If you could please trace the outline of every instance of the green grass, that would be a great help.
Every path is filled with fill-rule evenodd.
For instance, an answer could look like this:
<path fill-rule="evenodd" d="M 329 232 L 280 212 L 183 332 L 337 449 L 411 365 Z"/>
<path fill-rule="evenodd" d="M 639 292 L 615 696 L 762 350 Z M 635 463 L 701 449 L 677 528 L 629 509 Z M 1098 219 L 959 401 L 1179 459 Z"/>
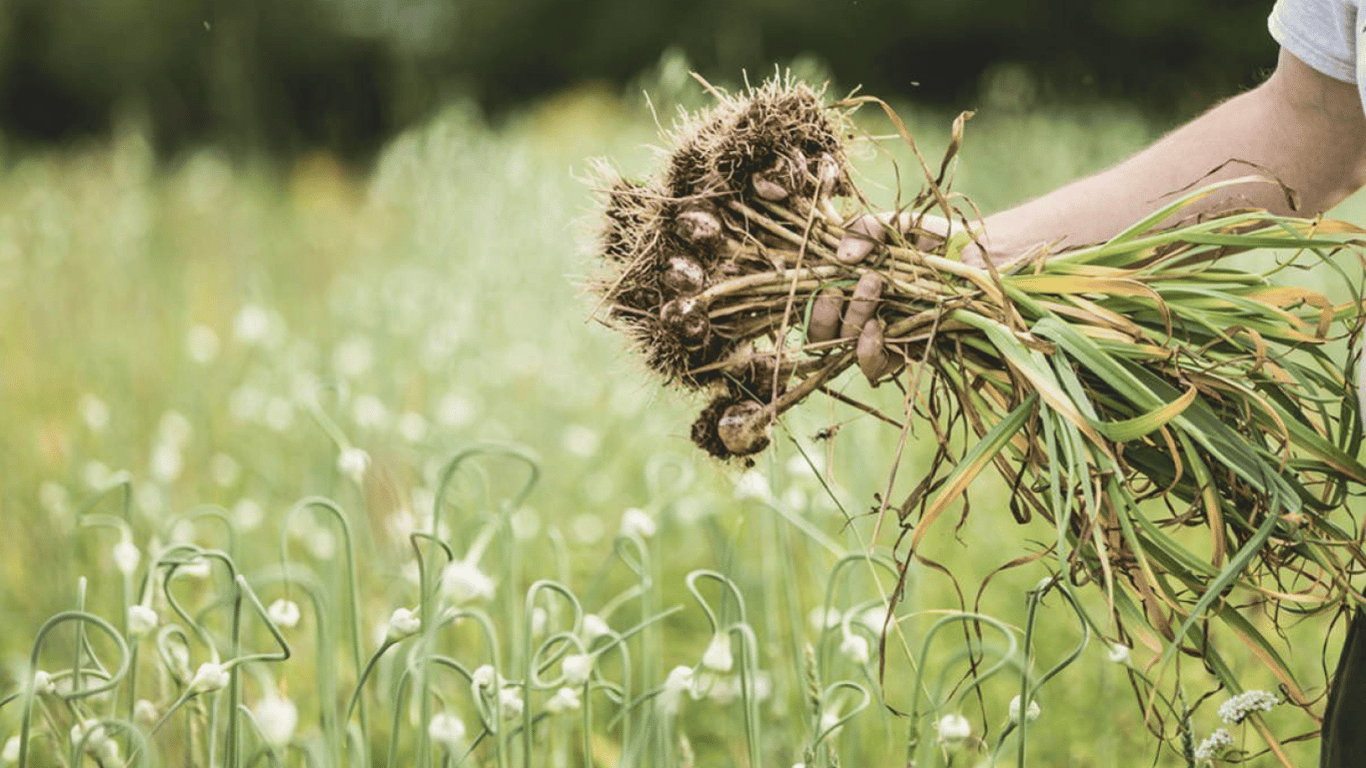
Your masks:
<path fill-rule="evenodd" d="M 938 629 L 921 676 L 910 659 L 946 611 L 973 607 L 979 582 L 1012 559 L 1039 550 L 1050 532 L 1011 521 L 1000 487 L 983 484 L 963 525 L 930 533 L 925 553 L 953 574 L 913 567 L 880 678 L 874 634 L 854 621 L 818 634 L 807 618 L 827 604 L 851 618 L 879 605 L 895 580 L 854 553 L 889 550 L 865 514 L 885 487 L 897 434 L 830 400 L 806 404 L 751 475 L 709 461 L 687 441 L 687 427 L 700 404 L 658 387 L 615 335 L 587 319 L 594 306 L 578 285 L 590 271 L 594 202 L 582 181 L 588 157 L 608 155 L 631 173 L 648 169 L 656 131 L 645 110 L 585 88 L 546 103 L 494 131 L 458 107 L 392 142 L 369 178 L 351 177 L 320 156 L 286 170 L 235 166 L 208 150 L 160 171 L 135 131 L 102 145 L 10 159 L 0 189 L 0 530 L 10 543 L 0 564 L 2 694 L 23 687 L 35 638 L 50 615 L 82 608 L 125 633 L 125 606 L 151 593 L 159 628 L 132 644 L 138 676 L 104 697 L 39 696 L 34 716 L 33 765 L 72 761 L 70 726 L 87 717 L 135 718 L 133 701 L 146 698 L 158 716 L 185 700 L 140 754 L 167 766 L 224 753 L 229 728 L 239 729 L 242 764 L 272 764 L 256 731 L 230 704 L 258 705 L 270 690 L 296 703 L 300 718 L 283 763 L 332 765 L 345 746 L 336 726 L 395 609 L 412 609 L 429 618 L 425 633 L 400 639 L 377 658 L 350 724 L 364 734 L 372 764 L 438 764 L 462 752 L 420 747 L 434 712 L 457 712 L 475 746 L 480 712 L 498 705 L 472 694 L 468 675 L 490 663 L 508 680 L 557 679 L 560 654 L 598 649 L 587 708 L 553 716 L 544 709 L 559 686 L 533 691 L 522 715 L 476 745 L 465 765 L 522 764 L 524 718 L 538 717 L 531 765 L 647 765 L 872 765 L 900 765 L 912 730 L 943 765 L 929 721 L 959 710 L 996 740 L 1020 678 L 1011 665 L 974 695 L 936 711 L 918 691 L 949 687 L 964 674 L 965 633 L 958 623 Z M 1159 130 L 1121 109 L 980 117 L 971 122 L 956 185 L 988 211 L 1021 200 L 1136 151 Z M 1030 765 L 1127 766 L 1155 760 L 1125 673 L 1095 639 L 1039 693 L 1042 715 L 1027 728 Z M 438 498 L 439 536 L 458 560 L 475 548 L 495 591 L 458 624 L 435 630 L 443 603 L 420 600 L 416 551 L 431 570 L 446 560 L 435 543 L 408 534 L 429 530 Z M 262 607 L 284 597 L 304 607 L 299 625 L 279 628 L 292 657 L 242 662 L 230 687 L 189 697 L 169 658 L 184 644 L 192 671 L 204 662 L 277 651 Z M 677 665 L 696 666 L 719 634 L 730 638 L 736 665 L 765 695 L 747 703 L 732 672 L 695 700 L 684 694 L 674 715 L 656 698 Z M 1041 560 L 994 577 L 977 605 L 1023 643 L 1034 585 L 1049 574 Z M 1040 602 L 1031 634 L 1036 678 L 1080 644 L 1081 630 L 1068 602 L 1055 594 Z M 91 619 L 60 623 L 38 650 L 39 669 L 72 669 L 81 633 L 109 671 L 119 664 L 119 648 Z M 160 555 L 159 575 L 207 550 L 224 552 L 207 577 L 174 580 L 182 617 L 143 578 Z M 865 188 L 890 205 L 898 182 L 887 156 L 870 149 L 859 160 Z M 932 158 L 943 148 L 951 115 L 911 110 L 908 123 Z M 585 645 L 581 612 L 603 615 L 617 633 L 643 624 L 626 642 Z M 1306 669 L 1316 668 L 1324 624 L 1307 622 L 1292 654 Z M 851 713 L 865 690 L 872 700 L 808 756 L 823 715 Z M 624 512 L 637 507 L 658 525 L 652 535 L 618 535 Z M 340 471 L 339 455 L 356 446 L 371 458 L 359 483 Z M 22 697 L 0 708 L 0 742 L 21 731 Z M 112 556 L 124 529 L 141 554 L 126 578 Z M 928 454 L 924 425 L 904 460 L 903 485 Z M 1216 727 L 1217 694 L 1193 716 L 1197 740 Z M 310 496 L 332 499 L 349 525 L 350 540 L 326 506 L 295 507 Z M 888 143 L 908 185 L 918 176 L 906 153 Z M 1002 634 L 982 629 L 989 660 L 1005 647 Z M 530 632 L 533 606 L 548 611 L 547 635 Z M 405 667 L 427 698 L 398 694 Z M 861 647 L 849 634 L 874 642 L 870 664 L 850 659 Z M 987 752 L 958 751 L 951 765 L 978 765 Z M 878 703 L 924 715 L 916 729 Z M 1300 764 L 1313 763 L 1314 743 L 1291 745 Z M 843 425 L 833 441 L 812 439 L 829 424 Z M 1013 765 L 1014 735 L 998 765 Z M 567 632 L 537 656 L 535 644 Z M 1185 764 L 1168 750 L 1155 763 Z M 228 561 L 251 590 L 228 578 Z M 1094 612 L 1099 595 L 1077 594 Z"/>

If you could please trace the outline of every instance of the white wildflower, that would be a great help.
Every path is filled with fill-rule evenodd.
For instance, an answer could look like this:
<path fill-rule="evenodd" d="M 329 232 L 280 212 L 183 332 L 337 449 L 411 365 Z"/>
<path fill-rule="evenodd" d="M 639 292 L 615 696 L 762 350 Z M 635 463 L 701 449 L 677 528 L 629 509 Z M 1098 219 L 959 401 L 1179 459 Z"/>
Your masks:
<path fill-rule="evenodd" d="M 200 557 L 188 562 L 178 565 L 174 573 L 178 577 L 200 580 L 208 578 L 212 571 L 211 564 L 207 558 Z"/>
<path fill-rule="evenodd" d="M 133 604 L 128 607 L 126 620 L 129 634 L 134 637 L 143 637 L 155 629 L 159 621 L 159 617 L 156 611 L 150 607 L 142 604 Z"/>
<path fill-rule="evenodd" d="M 1270 711 L 1279 701 L 1275 695 L 1269 692 L 1260 690 L 1250 690 L 1232 697 L 1223 703 L 1218 710 L 1218 715 L 1225 723 L 1234 724 L 1241 723 L 1252 711 Z"/>
<path fill-rule="evenodd" d="M 180 475 L 183 469 L 183 457 L 179 446 L 166 442 L 161 442 L 154 446 L 151 452 L 149 460 L 149 471 L 152 478 L 158 483 L 167 484 L 174 482 Z"/>
<path fill-rule="evenodd" d="M 421 630 L 421 623 L 419 615 L 408 608 L 398 608 L 392 613 L 387 625 L 385 637 L 385 642 L 395 642 L 416 634 Z"/>
<path fill-rule="evenodd" d="M 267 394 L 259 388 L 250 384 L 242 384 L 233 390 L 229 397 L 228 406 L 229 414 L 236 420 L 240 422 L 249 422 L 257 418 L 264 408 L 268 398 Z"/>
<path fill-rule="evenodd" d="M 781 508 L 787 510 L 795 512 L 801 512 L 807 509 L 810 499 L 807 493 L 801 488 L 795 485 L 786 488 L 779 499 Z"/>
<path fill-rule="evenodd" d="M 600 616 L 591 612 L 583 617 L 582 628 L 582 635 L 585 642 L 590 644 L 599 637 L 612 634 L 612 630 L 605 620 Z"/>
<path fill-rule="evenodd" d="M 240 341 L 250 344 L 260 343 L 266 339 L 271 330 L 271 317 L 269 312 L 263 307 L 253 304 L 249 304 L 242 307 L 235 316 L 233 324 L 235 337 Z"/>
<path fill-rule="evenodd" d="M 342 450 L 338 457 L 337 465 L 340 472 L 357 483 L 361 483 L 370 463 L 370 455 L 361 448 L 349 447 Z"/>
<path fill-rule="evenodd" d="M 606 532 L 605 526 L 598 515 L 590 513 L 583 513 L 574 516 L 570 521 L 569 528 L 572 539 L 580 544 L 591 545 L 597 544 L 602 539 Z"/>
<path fill-rule="evenodd" d="M 1220 728 L 1215 731 L 1195 749 L 1194 756 L 1195 760 L 1209 760 L 1217 757 L 1234 744 L 1234 738 L 1224 729 Z"/>
<path fill-rule="evenodd" d="M 442 712 L 433 716 L 428 726 L 428 736 L 435 742 L 453 751 L 461 747 L 467 730 L 465 725 L 459 717 L 450 713 Z"/>
<path fill-rule="evenodd" d="M 941 744 L 952 747 L 961 744 L 971 736 L 972 730 L 970 722 L 960 714 L 949 714 L 941 718 L 937 723 L 938 739 Z"/>
<path fill-rule="evenodd" d="M 274 623 L 283 628 L 294 628 L 301 619 L 301 611 L 299 606 L 296 602 L 283 598 L 279 598 L 272 602 L 267 610 L 267 614 Z"/>
<path fill-rule="evenodd" d="M 250 531 L 255 529 L 264 521 L 265 513 L 261 505 L 253 499 L 244 498 L 238 500 L 233 506 L 231 511 L 234 524 L 241 531 Z"/>
<path fill-rule="evenodd" d="M 594 664 L 594 657 L 590 654 L 572 654 L 565 657 L 562 663 L 563 683 L 568 686 L 581 686 L 587 682 L 590 677 Z"/>
<path fill-rule="evenodd" d="M 534 509 L 528 506 L 522 506 L 510 515 L 509 520 L 513 535 L 516 540 L 522 542 L 528 542 L 535 539 L 541 528 L 541 519 L 539 513 Z"/>
<path fill-rule="evenodd" d="M 192 361 L 199 364 L 206 364 L 211 361 L 217 356 L 219 349 L 219 341 L 217 333 L 210 327 L 200 324 L 196 324 L 187 331 L 185 342 L 187 354 Z"/>
<path fill-rule="evenodd" d="M 868 640 L 857 633 L 850 632 L 845 634 L 839 648 L 840 653 L 857 665 L 866 665 L 870 658 L 870 648 Z"/>
<path fill-rule="evenodd" d="M 1116 643 L 1111 645 L 1107 653 L 1108 659 L 1112 662 L 1127 666 L 1131 660 L 1131 649 L 1127 646 L 1121 643 Z"/>
<path fill-rule="evenodd" d="M 827 738 L 833 738 L 839 735 L 843 728 L 843 726 L 840 722 L 842 714 L 837 706 L 833 706 L 823 711 L 819 724 L 819 732 L 827 734 Z"/>
<path fill-rule="evenodd" d="M 503 720 L 514 720 L 523 714 L 525 705 L 522 696 L 515 687 L 504 687 L 499 691 L 498 698 L 499 711 Z"/>
<path fill-rule="evenodd" d="M 636 536 L 647 539 L 655 535 L 657 531 L 657 525 L 653 518 L 641 509 L 635 507 L 626 509 L 623 514 L 619 530 L 620 535 L 627 537 Z"/>
<path fill-rule="evenodd" d="M 471 675 L 471 687 L 476 697 L 480 697 L 487 693 L 491 693 L 493 689 L 501 685 L 502 678 L 491 665 L 485 664 L 477 668 Z"/>
<path fill-rule="evenodd" d="M 227 488 L 237 482 L 241 475 L 241 466 L 231 455 L 219 452 L 214 454 L 209 461 L 209 473 L 214 483 L 221 487 Z"/>
<path fill-rule="evenodd" d="M 553 714 L 561 714 L 565 712 L 579 710 L 582 704 L 580 691 L 576 688 L 565 686 L 558 689 L 556 693 L 546 702 L 546 709 Z"/>
<path fill-rule="evenodd" d="M 1021 700 L 1017 694 L 1010 702 L 1008 708 L 1010 721 L 1017 724 L 1020 722 Z M 1033 722 L 1038 719 L 1041 713 L 1041 708 L 1037 701 L 1031 700 L 1025 712 L 1025 717 L 1028 722 Z"/>
<path fill-rule="evenodd" d="M 90 460 L 83 465 L 81 474 L 83 481 L 88 488 L 95 491 L 102 491 L 112 484 L 111 479 L 113 472 L 108 466 L 97 460 Z"/>
<path fill-rule="evenodd" d="M 735 483 L 734 492 L 735 499 L 757 499 L 764 500 L 772 498 L 772 492 L 766 477 L 757 470 L 749 470 L 738 477 Z"/>
<path fill-rule="evenodd" d="M 103 432 L 108 426 L 110 419 L 110 410 L 107 404 L 100 398 L 90 393 L 86 393 L 80 397 L 77 407 L 82 420 L 90 431 L 98 433 Z"/>
<path fill-rule="evenodd" d="M 120 762 L 118 744 L 109 735 L 104 725 L 97 720 L 87 719 L 73 725 L 70 735 L 72 744 L 79 744 L 84 743 L 84 750 L 101 762 L 108 764 L 115 764 Z"/>
<path fill-rule="evenodd" d="M 362 394 L 355 397 L 352 404 L 352 418 L 358 427 L 365 429 L 382 429 L 388 425 L 390 418 L 388 409 L 378 397 L 370 394 Z"/>
<path fill-rule="evenodd" d="M 138 482 L 133 489 L 134 504 L 144 513 L 146 517 L 154 519 L 159 517 L 166 511 L 166 496 L 160 485 L 153 482 Z"/>
<path fill-rule="evenodd" d="M 701 664 L 706 669 L 722 673 L 728 672 L 732 669 L 734 661 L 731 646 L 731 640 L 728 632 L 716 632 L 702 656 Z"/>
<path fill-rule="evenodd" d="M 19 757 L 21 744 L 19 735 L 15 735 L 10 737 L 6 740 L 2 749 L 0 749 L 0 761 L 7 763 L 13 763 L 17 762 Z"/>
<path fill-rule="evenodd" d="M 368 338 L 358 335 L 353 335 L 338 344 L 333 353 L 333 363 L 336 369 L 343 377 L 353 379 L 359 377 L 370 370 L 374 362 L 374 352 L 372 343 Z"/>
<path fill-rule="evenodd" d="M 475 601 L 488 600 L 494 596 L 495 586 L 493 580 L 478 567 L 477 563 L 466 560 L 456 560 L 447 565 L 443 571 L 441 578 L 441 588 L 445 595 L 455 604 L 462 604 Z"/>
<path fill-rule="evenodd" d="M 438 420 L 443 426 L 457 428 L 471 423 L 475 417 L 475 407 L 467 398 L 458 393 L 451 392 L 444 395 L 439 402 L 436 411 Z"/>
<path fill-rule="evenodd" d="M 282 433 L 288 430 L 293 423 L 295 412 L 294 404 L 288 399 L 278 395 L 270 397 L 266 402 L 264 409 L 261 415 L 263 423 L 274 432 Z"/>
<path fill-rule="evenodd" d="M 219 690 L 227 686 L 230 681 L 230 673 L 223 665 L 215 662 L 203 662 L 196 671 L 188 686 L 191 693 L 207 693 Z"/>
<path fill-rule="evenodd" d="M 424 439 L 428 431 L 427 419 L 418 413 L 409 411 L 400 415 L 396 423 L 397 432 L 406 440 L 411 443 L 417 443 Z"/>
<path fill-rule="evenodd" d="M 678 713 L 684 692 L 690 692 L 694 676 L 694 670 L 689 667 L 680 665 L 675 667 L 668 675 L 658 698 L 659 704 L 665 713 L 672 715 Z"/>
<path fill-rule="evenodd" d="M 112 548 L 111 555 L 117 570 L 126 576 L 132 576 L 136 571 L 141 561 L 141 552 L 134 542 L 124 536 Z"/>
<path fill-rule="evenodd" d="M 48 515 L 55 520 L 59 520 L 68 516 L 71 510 L 70 499 L 70 494 L 66 487 L 53 481 L 44 481 L 39 488 L 39 502 Z"/>
<path fill-rule="evenodd" d="M 887 622 L 888 611 L 885 606 L 874 606 L 866 609 L 857 616 L 857 621 L 880 636 L 883 632 Z"/>
<path fill-rule="evenodd" d="M 818 634 L 824 630 L 839 626 L 842 618 L 839 610 L 834 608 L 819 608 L 814 608 L 809 612 L 807 617 L 808 623 L 814 632 Z"/>
<path fill-rule="evenodd" d="M 298 708 L 290 699 L 270 692 L 252 708 L 252 713 L 266 743 L 277 749 L 283 748 L 291 742 L 298 723 Z"/>
<path fill-rule="evenodd" d="M 160 714 L 155 704 L 150 700 L 143 698 L 138 698 L 134 704 L 133 711 L 134 720 L 145 726 L 152 726 L 159 718 Z"/>
<path fill-rule="evenodd" d="M 566 427 L 562 435 L 562 445 L 567 452 L 575 456 L 586 458 L 597 453 L 601 441 L 597 432 L 586 426 L 576 424 Z"/>
<path fill-rule="evenodd" d="M 549 613 L 544 607 L 537 606 L 532 609 L 530 620 L 530 629 L 532 637 L 537 638 L 544 636 L 549 626 Z"/>
<path fill-rule="evenodd" d="M 157 434 L 160 441 L 178 447 L 182 447 L 188 443 L 193 431 L 192 422 L 183 414 L 173 409 L 165 412 L 159 421 Z"/>
<path fill-rule="evenodd" d="M 43 670 L 38 670 L 34 672 L 33 681 L 33 689 L 36 694 L 51 694 L 55 692 L 56 688 L 55 684 L 50 674 Z"/>

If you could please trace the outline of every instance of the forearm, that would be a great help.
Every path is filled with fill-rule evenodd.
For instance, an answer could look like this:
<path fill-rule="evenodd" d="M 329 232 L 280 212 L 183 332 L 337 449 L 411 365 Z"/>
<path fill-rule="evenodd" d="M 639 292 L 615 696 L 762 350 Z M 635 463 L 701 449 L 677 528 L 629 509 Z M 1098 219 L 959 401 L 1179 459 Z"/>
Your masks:
<path fill-rule="evenodd" d="M 1043 244 L 1053 250 L 1104 241 L 1181 194 L 1214 181 L 1250 175 L 1271 176 L 1295 192 L 1295 209 L 1284 191 L 1275 183 L 1249 183 L 1230 186 L 1186 211 L 1185 215 L 1244 207 L 1264 208 L 1277 213 L 1310 216 L 1323 212 L 1362 185 L 1366 172 L 1366 122 L 1355 86 L 1326 78 L 1284 53 L 1276 73 L 1262 85 L 1225 102 L 1118 165 L 1019 206 L 985 218 L 982 237 L 993 261 L 1008 262 Z"/>

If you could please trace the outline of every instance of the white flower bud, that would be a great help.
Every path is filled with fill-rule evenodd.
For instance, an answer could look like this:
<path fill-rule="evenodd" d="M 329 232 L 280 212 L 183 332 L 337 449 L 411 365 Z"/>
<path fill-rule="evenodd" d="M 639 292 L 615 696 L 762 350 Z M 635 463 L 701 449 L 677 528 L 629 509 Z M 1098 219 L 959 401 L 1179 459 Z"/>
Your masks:
<path fill-rule="evenodd" d="M 295 627 L 301 619 L 301 613 L 299 605 L 294 601 L 281 598 L 272 602 L 267 611 L 268 617 L 279 626 L 286 629 Z"/>
<path fill-rule="evenodd" d="M 1120 643 L 1114 643 L 1107 652 L 1108 659 L 1112 662 L 1126 666 L 1129 665 L 1131 658 L 1131 649 L 1127 646 Z"/>
<path fill-rule="evenodd" d="M 478 568 L 478 564 L 467 560 L 458 560 L 446 565 L 441 577 L 441 590 L 456 605 L 476 601 L 490 600 L 494 595 L 495 587 L 493 580 Z"/>
<path fill-rule="evenodd" d="M 582 705 L 581 695 L 578 689 L 565 686 L 559 689 L 546 703 L 546 709 L 553 714 L 561 714 L 565 712 L 579 710 Z"/>
<path fill-rule="evenodd" d="M 822 608 L 818 607 L 811 610 L 808 615 L 807 620 L 812 630 L 818 634 L 825 629 L 833 628 L 840 625 L 841 618 L 841 614 L 839 610 L 834 608 Z"/>
<path fill-rule="evenodd" d="M 138 547 L 128 538 L 123 538 L 112 547 L 111 556 L 118 571 L 126 576 L 131 576 L 136 572 L 141 559 L 141 553 Z"/>
<path fill-rule="evenodd" d="M 582 626 L 582 632 L 583 638 L 587 643 L 591 643 L 599 637 L 611 634 L 612 630 L 605 620 L 597 614 L 590 613 L 584 616 Z"/>
<path fill-rule="evenodd" d="M 684 691 L 690 691 L 695 671 L 689 667 L 680 665 L 675 667 L 668 675 L 658 698 L 660 707 L 668 714 L 672 715 L 678 713 Z"/>
<path fill-rule="evenodd" d="M 524 711 L 524 702 L 516 687 L 505 687 L 499 691 L 499 711 L 503 720 L 512 720 L 521 716 Z"/>
<path fill-rule="evenodd" d="M 1011 722 L 1019 724 L 1020 720 L 1021 700 L 1017 694 L 1009 703 L 1009 717 Z M 1039 704 L 1035 701 L 1031 700 L 1025 713 L 1025 716 L 1028 722 L 1034 722 L 1040 716 L 1041 712 Z"/>
<path fill-rule="evenodd" d="M 428 734 L 432 741 L 442 745 L 448 749 L 454 751 L 463 745 L 463 740 L 466 734 L 466 727 L 462 720 L 454 714 L 443 712 L 433 716 L 428 726 Z"/>
<path fill-rule="evenodd" d="M 1269 711 L 1280 701 L 1275 695 L 1269 692 L 1261 690 L 1250 690 L 1234 696 L 1222 703 L 1218 710 L 1218 716 L 1225 722 L 1231 724 L 1241 723 L 1252 711 Z"/>
<path fill-rule="evenodd" d="M 127 625 L 129 634 L 134 637 L 141 637 L 146 635 L 156 628 L 159 621 L 159 617 L 156 611 L 148 606 L 140 604 L 133 604 L 127 608 Z"/>
<path fill-rule="evenodd" d="M 341 451 L 338 457 L 337 465 L 340 472 L 358 484 L 362 481 L 370 463 L 370 455 L 362 449 L 349 447 Z"/>
<path fill-rule="evenodd" d="M 8 738 L 4 744 L 3 749 L 0 749 L 0 762 L 9 763 L 16 763 L 19 757 L 21 744 L 19 736 L 15 735 Z"/>
<path fill-rule="evenodd" d="M 95 757 L 98 761 L 108 764 L 114 764 L 119 762 L 119 748 L 117 743 L 110 738 L 104 725 L 97 720 L 87 719 L 73 725 L 70 733 L 72 745 L 79 744 L 84 740 L 84 748 L 87 753 Z"/>
<path fill-rule="evenodd" d="M 657 524 L 646 512 L 637 508 L 628 508 L 623 514 L 620 527 L 620 535 L 628 537 L 635 535 L 646 540 L 657 533 Z"/>
<path fill-rule="evenodd" d="M 531 614 L 530 629 L 532 637 L 540 638 L 546 633 L 549 623 L 549 615 L 547 610 L 542 607 L 538 606 L 533 608 Z"/>
<path fill-rule="evenodd" d="M 501 684 L 501 677 L 491 665 L 485 664 L 477 668 L 471 675 L 471 685 L 476 697 L 489 693 Z"/>
<path fill-rule="evenodd" d="M 298 723 L 298 711 L 296 705 L 289 699 L 272 693 L 267 695 L 252 708 L 254 718 L 266 743 L 280 750 L 291 742 Z"/>
<path fill-rule="evenodd" d="M 563 683 L 567 686 L 581 686 L 587 682 L 591 675 L 595 659 L 589 654 L 572 654 L 564 658 L 562 665 Z"/>
<path fill-rule="evenodd" d="M 862 666 L 868 663 L 870 658 L 870 648 L 867 639 L 858 634 L 850 632 L 845 634 L 839 648 L 840 653 L 858 665 Z"/>
<path fill-rule="evenodd" d="M 34 673 L 33 680 L 33 687 L 34 693 L 40 695 L 47 694 L 51 694 L 55 692 L 55 684 L 48 672 L 42 670 L 38 670 Z"/>
<path fill-rule="evenodd" d="M 135 721 L 145 726 L 152 726 L 158 719 L 160 714 L 155 704 L 149 700 L 140 698 L 134 703 L 133 712 Z"/>
<path fill-rule="evenodd" d="M 211 662 L 205 662 L 199 666 L 188 686 L 190 691 L 197 694 L 207 693 L 219 690 L 227 686 L 230 681 L 230 673 L 222 664 Z"/>
<path fill-rule="evenodd" d="M 702 657 L 701 663 L 704 668 L 721 673 L 729 672 L 733 666 L 733 657 L 729 632 L 717 632 L 713 637 Z"/>
<path fill-rule="evenodd" d="M 948 746 L 956 746 L 961 744 L 969 738 L 972 732 L 971 725 L 967 718 L 959 714 L 949 714 L 940 719 L 937 725 L 939 743 Z"/>
<path fill-rule="evenodd" d="M 1196 760 L 1201 761 L 1210 760 L 1220 756 L 1225 751 L 1234 744 L 1234 739 L 1225 729 L 1221 728 L 1215 731 L 1196 748 L 1193 755 Z"/>
<path fill-rule="evenodd" d="M 385 642 L 396 642 L 410 636 L 417 634 L 421 628 L 420 616 L 413 611 L 405 608 L 398 608 L 392 613 L 388 623 L 385 638 Z"/>

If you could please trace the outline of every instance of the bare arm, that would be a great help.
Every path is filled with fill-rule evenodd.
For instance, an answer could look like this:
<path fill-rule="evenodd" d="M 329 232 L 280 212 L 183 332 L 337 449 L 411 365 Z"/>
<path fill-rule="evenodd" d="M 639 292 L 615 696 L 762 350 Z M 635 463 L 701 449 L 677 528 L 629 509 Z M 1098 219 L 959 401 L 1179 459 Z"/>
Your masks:
<path fill-rule="evenodd" d="M 1326 210 L 1366 183 L 1366 115 L 1356 86 L 1323 75 L 1283 50 L 1275 73 L 1260 86 L 1224 102 L 1115 167 L 1067 185 L 1034 200 L 985 218 L 982 239 L 993 262 L 1008 262 L 1044 242 L 1064 247 L 1104 241 L 1192 186 L 1260 172 L 1251 166 L 1235 162 L 1208 176 L 1211 170 L 1232 159 L 1262 167 L 1298 194 L 1298 215 L 1313 216 Z M 1284 214 L 1292 213 L 1284 194 L 1273 184 L 1252 184 L 1232 186 L 1200 205 L 1206 211 L 1256 206 Z"/>

